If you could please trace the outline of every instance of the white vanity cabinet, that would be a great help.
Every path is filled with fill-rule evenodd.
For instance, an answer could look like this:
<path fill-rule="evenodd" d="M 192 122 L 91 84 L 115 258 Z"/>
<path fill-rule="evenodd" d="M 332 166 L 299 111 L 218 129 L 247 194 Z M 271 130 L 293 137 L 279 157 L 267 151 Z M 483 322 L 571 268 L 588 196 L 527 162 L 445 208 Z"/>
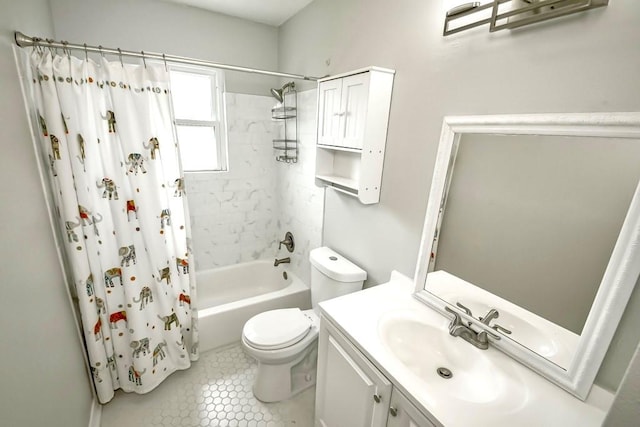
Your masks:
<path fill-rule="evenodd" d="M 364 69 L 320 79 L 318 89 L 318 107 L 316 175 L 318 185 L 330 186 L 339 191 L 356 197 L 365 205 L 379 202 L 379 196 L 394 75 L 395 71 L 376 67 L 370 67 Z"/>
<path fill-rule="evenodd" d="M 326 321 L 322 321 L 319 338 L 318 370 L 316 394 L 316 427 L 382 427 L 386 425 L 392 386 L 388 380 L 338 332 L 334 328 L 330 331 Z"/>
<path fill-rule="evenodd" d="M 435 425 L 414 406 L 398 389 L 394 388 L 392 393 L 388 419 L 387 423 L 387 427 L 435 427 Z"/>
<path fill-rule="evenodd" d="M 316 427 L 369 427 L 400 426 L 433 427 L 431 423 L 407 400 L 377 368 L 334 327 L 322 318 L 319 338 L 318 361 L 318 372 L 316 390 L 316 404 L 315 423 Z"/>

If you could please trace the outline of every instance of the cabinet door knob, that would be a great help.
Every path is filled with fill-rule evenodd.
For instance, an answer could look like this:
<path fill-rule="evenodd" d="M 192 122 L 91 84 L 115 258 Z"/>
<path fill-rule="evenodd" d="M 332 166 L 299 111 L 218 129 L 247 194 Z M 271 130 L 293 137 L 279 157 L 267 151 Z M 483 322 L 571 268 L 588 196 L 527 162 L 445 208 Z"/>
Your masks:
<path fill-rule="evenodd" d="M 382 399 L 382 396 L 378 394 L 374 394 L 373 396 L 374 400 L 376 403 L 380 403 Z"/>
<path fill-rule="evenodd" d="M 389 409 L 389 413 L 394 417 L 396 417 L 398 413 L 398 412 L 397 408 L 396 408 L 392 406 Z"/>

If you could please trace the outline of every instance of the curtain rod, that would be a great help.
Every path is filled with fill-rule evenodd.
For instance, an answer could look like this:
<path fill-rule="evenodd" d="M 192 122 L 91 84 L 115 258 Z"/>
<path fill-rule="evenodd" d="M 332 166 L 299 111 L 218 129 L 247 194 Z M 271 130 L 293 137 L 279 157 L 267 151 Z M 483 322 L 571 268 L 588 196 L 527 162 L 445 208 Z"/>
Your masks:
<path fill-rule="evenodd" d="M 91 46 L 84 44 L 75 44 L 64 41 L 58 41 L 36 37 L 28 36 L 16 30 L 14 36 L 16 44 L 21 47 L 39 46 L 72 50 L 78 50 L 103 54 L 111 54 L 120 56 L 127 56 L 145 59 L 154 59 L 176 63 L 209 67 L 227 70 L 281 77 L 302 80 L 316 81 L 321 78 L 301 75 L 264 70 L 232 65 L 216 63 L 214 62 L 179 56 L 167 55 L 161 53 L 128 51 L 119 49 L 107 48 L 100 46 Z"/>

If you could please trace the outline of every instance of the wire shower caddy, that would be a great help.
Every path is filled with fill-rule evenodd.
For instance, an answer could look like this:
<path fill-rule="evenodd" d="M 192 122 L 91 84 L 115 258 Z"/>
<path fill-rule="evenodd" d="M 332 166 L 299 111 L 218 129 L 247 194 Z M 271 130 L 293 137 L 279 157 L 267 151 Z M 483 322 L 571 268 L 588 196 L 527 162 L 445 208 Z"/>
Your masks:
<path fill-rule="evenodd" d="M 298 157 L 297 118 L 297 92 L 293 83 L 283 91 L 282 95 L 283 101 L 271 109 L 273 121 L 282 122 L 281 138 L 273 139 L 273 147 L 276 152 L 276 160 L 280 162 L 291 163 L 297 163 Z"/>

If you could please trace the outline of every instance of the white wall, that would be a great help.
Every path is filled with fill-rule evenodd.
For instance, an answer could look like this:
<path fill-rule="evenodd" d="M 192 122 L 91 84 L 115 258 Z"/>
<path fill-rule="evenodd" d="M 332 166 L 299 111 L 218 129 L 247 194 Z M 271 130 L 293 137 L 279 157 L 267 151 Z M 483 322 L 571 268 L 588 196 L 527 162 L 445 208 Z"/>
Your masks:
<path fill-rule="evenodd" d="M 46 425 L 87 426 L 92 395 L 83 359 L 83 349 L 76 327 L 52 236 L 22 98 L 12 50 L 14 29 L 52 37 L 49 5 L 47 1 L 18 2 L 10 0 L 0 0 L 0 83 L 3 99 L 0 105 L 0 121 L 2 154 L 0 158 L 0 183 L 2 194 L 0 214 L 0 257 L 3 261 L 0 272 L 3 294 L 0 300 L 0 313 L 2 351 L 0 357 L 0 412 L 2 425 L 30 427 Z"/>
<path fill-rule="evenodd" d="M 415 268 L 423 221 L 443 115 L 555 112 L 621 111 L 640 111 L 640 42 L 640 2 L 633 0 L 613 0 L 608 7 L 513 31 L 489 32 L 486 26 L 445 38 L 442 34 L 444 11 L 452 2 L 415 0 L 316 0 L 280 28 L 280 69 L 311 75 L 333 74 L 372 65 L 396 69 L 380 204 L 365 206 L 350 198 L 328 190 L 325 209 L 324 242 L 362 266 L 369 274 L 368 285 L 387 281 L 392 268 L 412 276 Z M 635 295 L 598 378 L 598 383 L 613 390 L 617 387 L 640 336 L 637 325 L 640 309 L 640 296 Z"/>
<path fill-rule="evenodd" d="M 276 71 L 278 65 L 277 28 L 268 25 L 260 24 L 187 6 L 152 0 L 50 0 L 56 39 L 82 44 L 101 45 L 106 47 L 137 51 L 142 50 L 196 58 L 222 63 Z M 279 81 L 275 78 L 235 72 L 226 72 L 227 90 L 231 92 L 250 93 L 268 95 L 270 87 L 275 87 Z"/>

